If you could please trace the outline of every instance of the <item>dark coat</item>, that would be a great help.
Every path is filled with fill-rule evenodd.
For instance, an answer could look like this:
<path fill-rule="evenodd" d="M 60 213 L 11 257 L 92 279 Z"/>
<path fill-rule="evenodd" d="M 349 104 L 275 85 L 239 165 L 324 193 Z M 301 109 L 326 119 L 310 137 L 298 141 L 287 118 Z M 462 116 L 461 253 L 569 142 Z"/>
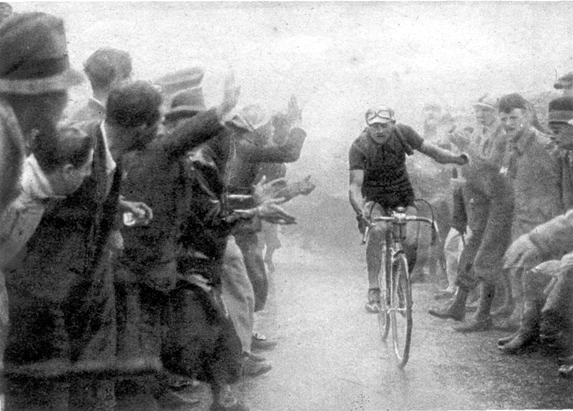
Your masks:
<path fill-rule="evenodd" d="M 92 173 L 74 194 L 62 200 L 56 200 L 47 208 L 38 228 L 28 243 L 26 254 L 21 265 L 7 274 L 7 283 L 11 324 L 5 355 L 6 368 L 14 372 L 34 376 L 80 372 L 85 365 L 101 371 L 112 365 L 115 351 L 115 322 L 113 276 L 110 267 L 110 240 L 118 204 L 121 172 L 116 168 L 111 175 L 107 175 L 103 139 L 98 123 L 89 128 L 90 133 L 97 138 Z M 47 362 L 53 360 L 58 364 L 45 367 Z"/>
<path fill-rule="evenodd" d="M 224 131 L 212 109 L 184 121 L 172 134 L 159 138 L 149 146 L 125 160 L 127 173 L 122 192 L 126 199 L 133 201 L 143 201 L 153 209 L 154 219 L 146 226 L 129 227 L 123 230 L 125 248 L 118 265 L 117 289 L 129 304 L 118 309 L 121 329 L 139 331 L 137 339 L 131 332 L 120 333 L 118 354 L 122 357 L 140 351 L 146 358 L 160 355 L 164 366 L 172 371 L 212 383 L 232 382 L 238 378 L 240 369 L 240 346 L 229 318 L 225 317 L 217 285 L 219 260 L 205 259 L 202 264 L 181 264 L 189 246 L 180 242 L 184 230 L 192 230 L 191 237 L 201 237 L 208 251 L 217 254 L 226 241 L 217 241 L 198 218 L 194 221 L 197 225 L 189 226 L 187 222 L 191 201 L 196 193 L 183 160 L 191 149 Z M 197 273 L 206 276 L 214 290 L 207 291 L 186 280 L 187 276 Z M 220 192 L 222 183 L 214 190 Z"/>

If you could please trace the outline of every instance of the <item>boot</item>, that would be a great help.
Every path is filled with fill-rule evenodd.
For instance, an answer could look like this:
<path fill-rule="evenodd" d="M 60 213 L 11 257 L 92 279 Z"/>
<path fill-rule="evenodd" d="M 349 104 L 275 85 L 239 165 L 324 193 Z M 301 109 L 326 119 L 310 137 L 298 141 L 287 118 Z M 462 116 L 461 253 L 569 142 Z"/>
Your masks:
<path fill-rule="evenodd" d="M 504 291 L 504 302 L 502 306 L 491 314 L 494 319 L 508 318 L 513 312 L 515 308 L 515 302 L 513 296 L 512 290 L 511 281 L 508 270 L 503 270 L 502 275 L 502 279 Z"/>
<path fill-rule="evenodd" d="M 498 347 L 504 346 L 506 344 L 510 342 L 513 338 L 517 336 L 517 332 L 514 333 L 508 336 L 500 338 L 497 342 Z"/>
<path fill-rule="evenodd" d="M 526 301 L 524 305 L 524 310 L 521 325 L 517 333 L 513 339 L 504 345 L 498 347 L 501 352 L 508 354 L 517 354 L 524 351 L 532 344 L 537 341 L 539 334 L 539 327 L 541 308 L 543 305 L 543 301 Z"/>
<path fill-rule="evenodd" d="M 459 288 L 454 300 L 448 307 L 444 308 L 437 308 L 428 310 L 429 314 L 439 318 L 446 319 L 450 318 L 456 321 L 463 321 L 465 314 L 465 304 L 469 293 L 467 289 L 460 287 Z"/>
<path fill-rule="evenodd" d="M 495 296 L 495 285 L 484 282 L 482 284 L 481 296 L 476 314 L 473 318 L 461 324 L 453 326 L 453 329 L 458 332 L 466 333 L 484 331 L 491 329 L 493 326 L 493 322 L 490 313 L 492 302 Z"/>

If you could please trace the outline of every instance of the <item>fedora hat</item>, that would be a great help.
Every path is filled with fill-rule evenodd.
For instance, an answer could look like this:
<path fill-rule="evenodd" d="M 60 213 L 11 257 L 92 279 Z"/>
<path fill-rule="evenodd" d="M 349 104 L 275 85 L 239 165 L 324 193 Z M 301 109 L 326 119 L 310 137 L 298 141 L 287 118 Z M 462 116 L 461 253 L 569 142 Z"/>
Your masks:
<path fill-rule="evenodd" d="M 166 98 L 175 94 L 181 91 L 191 89 L 200 86 L 204 77 L 205 71 L 202 67 L 193 67 L 187 69 L 179 70 L 165 75 L 154 80 L 153 83 L 161 88 L 161 91 Z"/>
<path fill-rule="evenodd" d="M 44 13 L 34 12 L 18 14 L 5 21 L 0 27 L 0 92 L 18 94 L 40 94 L 50 92 L 66 90 L 83 82 L 84 76 L 78 71 L 74 70 L 70 67 L 68 55 L 64 24 L 62 19 Z"/>
<path fill-rule="evenodd" d="M 171 101 L 170 110 L 165 115 L 165 119 L 168 121 L 174 121 L 182 117 L 189 117 L 206 110 L 204 99 L 201 86 L 185 90 L 181 91 L 174 95 Z"/>

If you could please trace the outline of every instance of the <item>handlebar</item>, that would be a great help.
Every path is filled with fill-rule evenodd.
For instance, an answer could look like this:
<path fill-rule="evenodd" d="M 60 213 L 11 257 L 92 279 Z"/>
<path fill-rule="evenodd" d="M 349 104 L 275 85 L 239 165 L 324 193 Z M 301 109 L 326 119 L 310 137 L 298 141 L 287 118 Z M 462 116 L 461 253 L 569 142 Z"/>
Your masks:
<path fill-rule="evenodd" d="M 362 244 L 365 244 L 368 236 L 369 230 L 376 222 L 382 222 L 391 223 L 394 225 L 405 225 L 409 222 L 423 222 L 428 224 L 431 226 L 433 234 L 437 234 L 438 229 L 434 220 L 426 217 L 422 217 L 416 216 L 406 215 L 406 213 L 401 211 L 393 211 L 391 216 L 384 216 L 376 217 L 372 219 L 368 219 L 361 215 L 362 220 L 366 223 L 366 228 L 363 235 Z"/>

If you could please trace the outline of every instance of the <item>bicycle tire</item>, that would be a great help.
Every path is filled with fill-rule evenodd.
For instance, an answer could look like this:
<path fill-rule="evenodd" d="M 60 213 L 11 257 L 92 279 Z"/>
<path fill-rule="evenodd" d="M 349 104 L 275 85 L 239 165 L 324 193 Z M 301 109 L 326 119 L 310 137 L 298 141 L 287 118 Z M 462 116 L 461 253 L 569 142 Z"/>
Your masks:
<path fill-rule="evenodd" d="M 380 309 L 377 315 L 381 341 L 385 342 L 388 337 L 391 323 L 390 318 L 391 297 L 389 279 L 385 274 L 390 271 L 389 270 L 391 258 L 385 247 L 382 254 L 381 268 L 378 275 L 378 282 L 380 290 Z"/>
<path fill-rule="evenodd" d="M 403 251 L 398 251 L 392 258 L 391 277 L 391 307 L 390 314 L 394 354 L 398 367 L 403 368 L 408 361 L 411 344 L 412 328 L 412 292 L 406 257 Z"/>

